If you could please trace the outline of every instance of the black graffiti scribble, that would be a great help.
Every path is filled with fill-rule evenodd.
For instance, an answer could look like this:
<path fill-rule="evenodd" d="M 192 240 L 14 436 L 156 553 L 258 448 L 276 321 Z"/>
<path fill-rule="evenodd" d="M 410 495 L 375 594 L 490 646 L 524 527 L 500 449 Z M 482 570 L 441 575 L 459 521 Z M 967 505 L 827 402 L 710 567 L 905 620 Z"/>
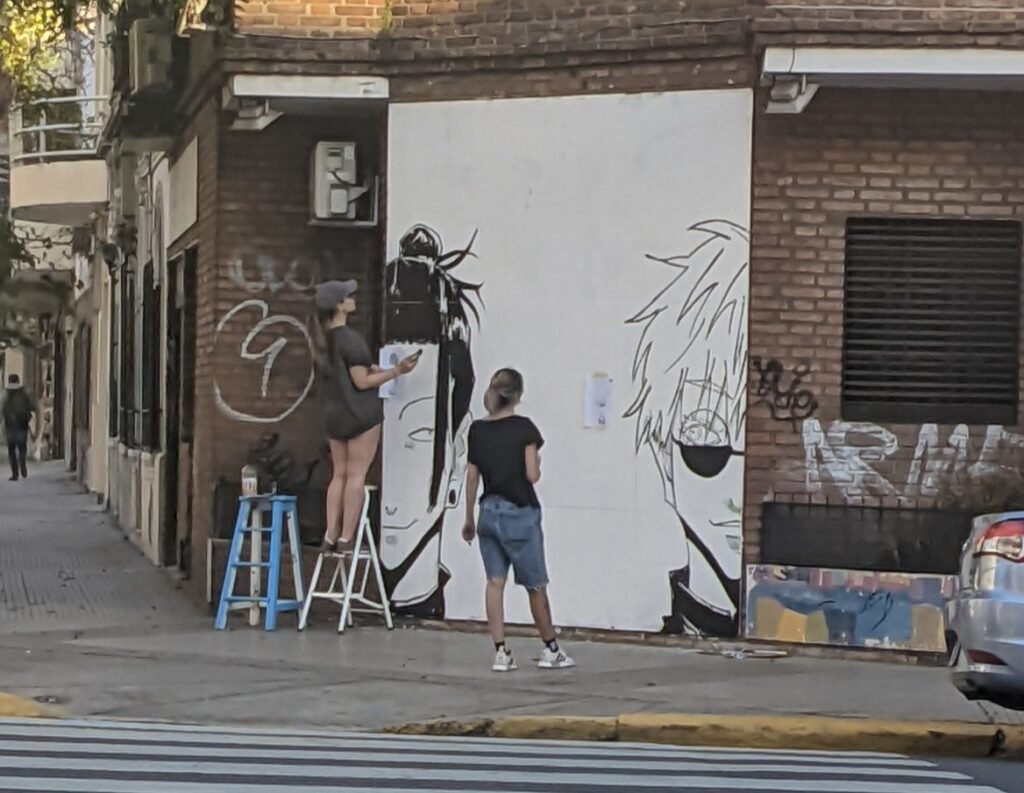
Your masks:
<path fill-rule="evenodd" d="M 247 462 L 256 467 L 261 479 L 275 483 L 281 492 L 294 493 L 308 487 L 318 466 L 326 460 L 325 455 L 301 464 L 292 453 L 280 447 L 280 436 L 276 433 L 269 433 L 262 436 L 256 445 L 252 446 L 247 455 Z"/>
<path fill-rule="evenodd" d="M 876 591 L 870 594 L 861 608 L 861 613 L 866 613 L 874 607 L 880 604 L 881 612 L 881 616 L 876 620 L 871 629 L 873 631 L 877 630 L 889 617 L 895 606 L 895 600 L 891 592 Z"/>
<path fill-rule="evenodd" d="M 810 370 L 808 364 L 796 364 L 789 374 L 789 385 L 783 388 L 783 381 L 786 375 L 785 366 L 775 358 L 765 362 L 759 357 L 753 357 L 751 361 L 751 367 L 759 377 L 754 392 L 756 403 L 767 406 L 774 420 L 790 422 L 795 430 L 799 422 L 814 415 L 818 407 L 817 399 L 809 389 L 799 387 Z"/>

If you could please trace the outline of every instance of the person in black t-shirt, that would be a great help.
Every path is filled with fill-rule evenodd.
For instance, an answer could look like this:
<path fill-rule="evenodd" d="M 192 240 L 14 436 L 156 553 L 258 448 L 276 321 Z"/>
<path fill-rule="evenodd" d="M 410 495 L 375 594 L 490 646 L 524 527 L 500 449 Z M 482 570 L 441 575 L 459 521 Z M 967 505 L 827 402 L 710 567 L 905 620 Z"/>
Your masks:
<path fill-rule="evenodd" d="M 533 486 L 540 480 L 540 449 L 545 443 L 536 425 L 529 419 L 514 412 L 523 395 L 523 377 L 515 369 L 498 370 L 492 378 L 484 399 L 489 416 L 473 423 L 470 429 L 466 489 L 467 514 L 462 538 L 471 543 L 477 535 L 487 578 L 486 609 L 490 633 L 495 645 L 496 654 L 492 669 L 497 672 L 509 672 L 518 668 L 514 656 L 507 646 L 504 633 L 504 594 L 509 568 L 514 570 L 516 583 L 528 589 L 531 611 L 544 646 L 538 666 L 547 669 L 569 668 L 576 664 L 558 645 L 546 589 L 549 582 L 546 567 L 540 504 Z M 481 477 L 483 486 L 478 530 L 475 515 L 475 503 Z"/>
<path fill-rule="evenodd" d="M 9 378 L 6 393 L 0 413 L 2 417 L 3 429 L 7 440 L 9 459 L 12 472 L 11 482 L 28 476 L 27 461 L 27 448 L 31 421 L 37 410 L 35 403 L 23 387 L 18 375 L 12 374 Z"/>
<path fill-rule="evenodd" d="M 362 336 L 348 326 L 348 319 L 356 309 L 356 281 L 326 281 L 317 286 L 314 297 L 316 312 L 309 324 L 323 393 L 324 421 L 332 458 L 332 478 L 326 494 L 326 530 L 321 546 L 321 553 L 351 553 L 364 498 L 365 479 L 377 452 L 384 417 L 378 390 L 380 386 L 414 370 L 419 360 L 418 353 L 398 362 L 395 367 L 384 370 L 375 365 L 371 350 Z"/>

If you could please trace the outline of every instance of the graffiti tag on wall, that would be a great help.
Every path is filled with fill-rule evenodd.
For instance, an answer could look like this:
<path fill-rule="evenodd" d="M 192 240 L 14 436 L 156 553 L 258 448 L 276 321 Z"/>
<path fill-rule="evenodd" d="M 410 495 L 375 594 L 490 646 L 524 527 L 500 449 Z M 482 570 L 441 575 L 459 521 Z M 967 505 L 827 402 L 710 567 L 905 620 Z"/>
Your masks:
<path fill-rule="evenodd" d="M 766 405 L 773 419 L 791 423 L 795 432 L 798 422 L 814 415 L 818 406 L 817 400 L 809 389 L 801 388 L 803 380 L 811 370 L 807 364 L 796 364 L 788 374 L 782 363 L 775 359 L 764 361 L 759 357 L 751 359 L 751 369 L 758 375 L 753 391 L 757 404 Z M 788 378 L 788 384 L 783 384 Z"/>
<path fill-rule="evenodd" d="M 228 275 L 231 281 L 242 290 L 253 295 L 268 292 L 273 296 L 281 292 L 309 293 L 320 281 L 324 272 L 336 271 L 334 256 L 327 250 L 319 258 L 303 255 L 283 260 L 267 254 L 237 251 L 228 259 Z"/>
<path fill-rule="evenodd" d="M 805 457 L 806 488 L 808 493 L 818 493 L 828 486 L 834 487 L 849 501 L 870 497 L 935 497 L 948 478 L 963 474 L 976 478 L 996 469 L 1008 450 L 1024 450 L 1024 437 L 995 424 L 984 429 L 983 435 L 972 440 L 969 427 L 962 424 L 953 428 L 944 439 L 938 424 L 921 425 L 906 475 L 900 479 L 882 472 L 887 462 L 896 458 L 901 446 L 897 435 L 882 426 L 870 423 L 834 421 L 825 430 L 818 419 L 804 420 L 802 434 Z"/>
<path fill-rule="evenodd" d="M 315 378 L 313 345 L 308 332 L 303 322 L 288 314 L 271 314 L 267 303 L 257 298 L 241 302 L 224 315 L 216 327 L 215 346 L 227 328 L 244 322 L 247 314 L 251 322 L 237 349 L 237 354 L 243 362 L 254 364 L 255 383 L 232 367 L 228 376 L 231 381 L 230 386 L 222 382 L 225 376 L 217 372 L 214 382 L 216 404 L 223 413 L 238 422 L 274 424 L 288 417 L 302 404 L 312 389 Z M 301 358 L 304 375 L 299 379 L 274 377 L 275 368 L 290 344 Z M 240 408 L 241 400 L 265 409 Z"/>

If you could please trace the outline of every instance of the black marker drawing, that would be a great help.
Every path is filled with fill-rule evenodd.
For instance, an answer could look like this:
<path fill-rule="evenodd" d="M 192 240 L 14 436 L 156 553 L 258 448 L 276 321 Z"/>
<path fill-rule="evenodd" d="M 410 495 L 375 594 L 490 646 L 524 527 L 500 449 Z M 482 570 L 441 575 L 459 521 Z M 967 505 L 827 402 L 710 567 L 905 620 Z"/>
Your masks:
<path fill-rule="evenodd" d="M 742 534 L 741 513 L 746 402 L 749 233 L 742 227 L 726 220 L 709 220 L 694 224 L 688 231 L 698 240 L 688 253 L 666 258 L 647 256 L 648 260 L 676 271 L 669 283 L 626 323 L 643 328 L 631 370 L 637 394 L 624 416 L 636 420 L 636 451 L 648 450 L 661 480 L 666 503 L 673 509 L 687 541 L 688 559 L 669 574 L 672 596 L 672 613 L 664 619 L 666 632 L 724 636 L 735 636 L 738 628 Z"/>
<path fill-rule="evenodd" d="M 382 548 L 386 582 L 398 611 L 432 617 L 444 617 L 443 587 L 451 575 L 440 563 L 440 537 L 445 517 L 461 500 L 471 402 L 475 384 L 475 372 L 471 354 L 472 326 L 480 324 L 480 285 L 458 279 L 452 271 L 473 255 L 474 233 L 466 247 L 445 253 L 440 235 L 425 225 L 416 225 L 401 238 L 398 256 L 388 264 L 386 275 L 386 336 L 389 344 L 416 345 L 424 350 L 419 369 L 431 373 L 428 379 L 418 371 L 408 385 L 416 393 L 403 393 L 399 404 L 386 404 L 385 436 L 398 439 L 403 460 L 390 460 L 388 475 L 401 480 L 388 483 L 382 525 L 397 546 Z M 429 561 L 423 557 L 428 547 L 437 550 Z"/>
<path fill-rule="evenodd" d="M 809 389 L 799 387 L 811 369 L 805 364 L 798 364 L 791 370 L 789 385 L 783 388 L 782 382 L 785 375 L 785 369 L 782 363 L 774 358 L 764 363 L 760 357 L 751 358 L 751 367 L 759 376 L 754 391 L 758 403 L 767 406 L 773 419 L 790 423 L 795 432 L 799 422 L 814 415 L 818 406 L 817 400 Z"/>

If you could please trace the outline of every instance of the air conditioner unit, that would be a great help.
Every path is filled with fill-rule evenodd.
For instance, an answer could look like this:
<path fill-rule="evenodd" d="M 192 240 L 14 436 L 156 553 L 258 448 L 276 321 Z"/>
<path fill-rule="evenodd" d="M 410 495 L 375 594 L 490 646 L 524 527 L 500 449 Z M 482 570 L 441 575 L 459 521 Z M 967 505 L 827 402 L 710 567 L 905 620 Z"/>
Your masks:
<path fill-rule="evenodd" d="M 314 221 L 349 224 L 372 225 L 376 223 L 377 181 L 371 173 L 362 173 L 365 169 L 360 167 L 358 145 L 349 141 L 326 141 L 317 143 L 313 155 L 311 189 Z"/>
<path fill-rule="evenodd" d="M 132 23 L 129 33 L 129 66 L 130 88 L 132 95 L 165 92 L 171 88 L 171 77 L 173 29 L 169 21 L 161 19 L 143 18 Z"/>

